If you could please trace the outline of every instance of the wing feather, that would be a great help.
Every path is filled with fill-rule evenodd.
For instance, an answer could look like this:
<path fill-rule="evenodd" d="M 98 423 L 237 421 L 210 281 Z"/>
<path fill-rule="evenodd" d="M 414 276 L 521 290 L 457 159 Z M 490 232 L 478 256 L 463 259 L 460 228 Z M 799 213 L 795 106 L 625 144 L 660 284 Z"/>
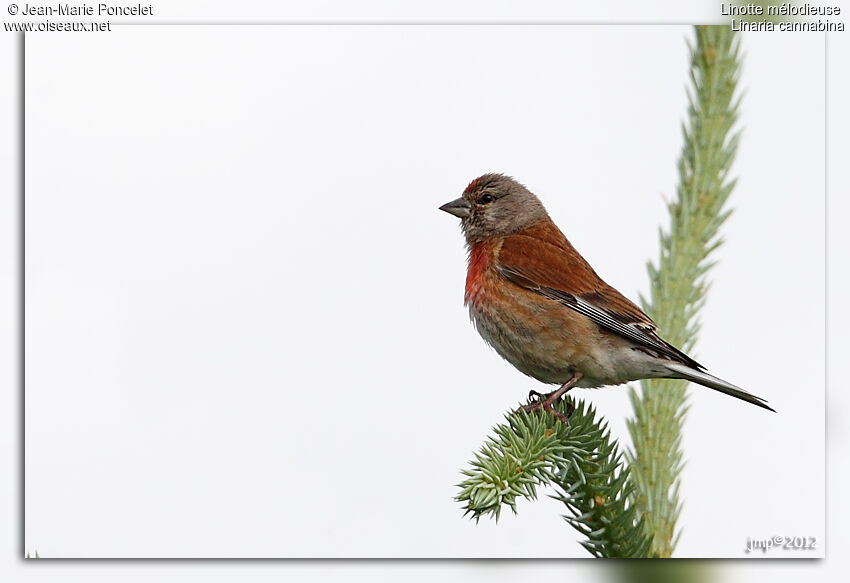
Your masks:
<path fill-rule="evenodd" d="M 496 268 L 503 277 L 522 288 L 538 293 L 563 305 L 591 319 L 600 326 L 660 355 L 703 371 L 701 365 L 659 337 L 656 332 L 657 326 L 642 310 L 602 280 L 552 223 L 546 222 L 505 238 L 500 248 Z"/>

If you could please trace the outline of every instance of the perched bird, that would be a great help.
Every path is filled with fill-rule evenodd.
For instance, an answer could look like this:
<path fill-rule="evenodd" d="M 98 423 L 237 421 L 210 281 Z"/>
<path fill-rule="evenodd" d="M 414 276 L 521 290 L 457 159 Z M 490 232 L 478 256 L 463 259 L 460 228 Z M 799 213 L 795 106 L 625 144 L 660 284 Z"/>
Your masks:
<path fill-rule="evenodd" d="M 550 218 L 540 200 L 522 184 L 503 174 L 486 174 L 471 181 L 460 198 L 439 207 L 444 211 L 460 218 L 469 253 L 464 302 L 479 333 L 500 355 L 520 371 L 544 383 L 562 385 L 558 389 L 523 407 L 529 411 L 541 408 L 565 418 L 551 407 L 555 401 L 573 387 L 596 387 L 649 378 L 671 378 L 691 381 L 772 411 L 766 401 L 706 372 L 703 366 L 661 338 L 656 331 L 657 326 L 642 310 L 601 279 L 570 243 Z"/>

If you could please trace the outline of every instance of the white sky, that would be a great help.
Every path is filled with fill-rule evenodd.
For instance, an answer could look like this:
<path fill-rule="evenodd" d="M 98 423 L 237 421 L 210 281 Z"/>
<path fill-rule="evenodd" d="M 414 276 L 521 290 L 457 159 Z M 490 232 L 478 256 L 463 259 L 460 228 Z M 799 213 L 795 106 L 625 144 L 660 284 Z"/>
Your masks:
<path fill-rule="evenodd" d="M 506 514 L 499 525 L 462 521 L 453 497 L 460 470 L 504 411 L 537 385 L 504 363 L 478 339 L 461 305 L 464 256 L 457 221 L 434 210 L 481 172 L 495 169 L 513 174 L 540 195 L 558 224 L 605 278 L 633 299 L 647 287 L 644 262 L 657 255 L 656 229 L 666 220 L 662 197 L 672 196 L 685 100 L 687 27 L 139 28 L 123 28 L 106 36 L 30 35 L 27 48 L 27 548 L 56 556 L 585 556 L 552 500 L 521 504 L 518 518 Z M 736 168 L 739 183 L 696 354 L 715 373 L 769 399 L 781 414 L 772 416 L 704 389 L 695 388 L 686 429 L 681 556 L 741 556 L 746 538 L 779 534 L 824 538 L 823 359 L 823 36 L 813 35 L 746 35 L 744 134 Z M 625 389 L 585 392 L 622 436 L 629 410 Z M 840 422 L 830 418 L 830 438 L 841 439 Z M 511 566 L 482 576 L 516 576 Z M 831 237 L 846 236 L 837 223 Z"/>
<path fill-rule="evenodd" d="M 27 272 L 26 543 L 49 556 L 584 556 L 552 500 L 520 505 L 520 517 L 474 526 L 452 501 L 461 468 L 502 413 L 538 385 L 504 363 L 478 339 L 461 305 L 464 255 L 457 221 L 435 210 L 487 170 L 509 172 L 537 192 L 571 240 L 611 283 L 633 297 L 646 287 L 645 260 L 657 254 L 657 226 L 666 220 L 663 198 L 672 196 L 685 100 L 687 27 L 133 27 L 106 36 L 34 36 L 27 46 Z M 799 433 L 823 436 L 823 38 L 801 35 L 790 41 L 767 36 L 747 41 L 745 135 L 736 172 L 742 178 L 707 308 L 697 354 L 711 370 L 770 400 L 780 415 L 772 415 L 700 388 L 686 427 L 681 556 L 740 556 L 748 538 L 785 534 L 823 538 L 823 440 L 799 438 Z M 585 393 L 620 434 L 630 406 L 624 388 Z"/>

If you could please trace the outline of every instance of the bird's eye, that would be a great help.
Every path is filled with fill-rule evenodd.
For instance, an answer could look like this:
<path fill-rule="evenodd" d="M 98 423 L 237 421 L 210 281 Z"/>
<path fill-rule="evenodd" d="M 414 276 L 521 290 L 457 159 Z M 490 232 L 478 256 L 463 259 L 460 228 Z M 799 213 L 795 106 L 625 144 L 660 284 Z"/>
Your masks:
<path fill-rule="evenodd" d="M 489 194 L 484 194 L 478 199 L 479 204 L 486 204 L 491 202 L 495 200 L 495 199 L 496 198 Z"/>

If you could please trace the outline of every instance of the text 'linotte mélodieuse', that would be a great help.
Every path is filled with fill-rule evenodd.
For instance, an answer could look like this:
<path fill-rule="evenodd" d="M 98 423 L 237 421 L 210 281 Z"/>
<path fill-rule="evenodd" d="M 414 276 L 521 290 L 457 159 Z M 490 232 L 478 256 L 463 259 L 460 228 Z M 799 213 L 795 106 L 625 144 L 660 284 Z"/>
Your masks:
<path fill-rule="evenodd" d="M 721 3 L 721 16 L 746 17 L 742 19 L 732 18 L 732 29 L 736 31 L 772 31 L 776 30 L 785 32 L 798 31 L 825 32 L 834 31 L 839 32 L 844 31 L 844 22 L 819 18 L 815 21 L 814 17 L 839 17 L 842 9 L 838 6 L 822 6 L 811 4 L 802 4 L 784 3 L 776 5 L 763 6 L 755 3 L 741 4 L 733 4 Z M 759 20 L 752 17 L 764 17 Z M 798 20 L 801 18 L 808 18 L 808 20 Z"/>

